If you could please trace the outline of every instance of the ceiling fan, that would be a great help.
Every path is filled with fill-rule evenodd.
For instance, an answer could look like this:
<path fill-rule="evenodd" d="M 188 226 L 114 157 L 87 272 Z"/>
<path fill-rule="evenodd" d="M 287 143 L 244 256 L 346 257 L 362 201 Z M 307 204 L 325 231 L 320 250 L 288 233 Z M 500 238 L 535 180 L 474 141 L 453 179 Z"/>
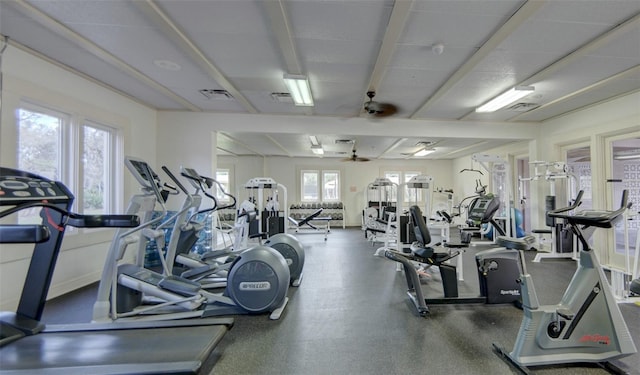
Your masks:
<path fill-rule="evenodd" d="M 341 160 L 344 162 L 366 162 L 371 160 L 369 158 L 361 157 L 359 157 L 357 156 L 355 148 L 352 150 L 352 154 L 351 157 L 348 157 Z"/>
<path fill-rule="evenodd" d="M 364 109 L 367 114 L 374 117 L 385 117 L 390 116 L 394 114 L 398 111 L 398 107 L 394 104 L 388 103 L 377 102 L 372 99 L 375 97 L 375 91 L 367 91 L 367 97 L 369 97 L 369 101 L 364 103 Z"/>

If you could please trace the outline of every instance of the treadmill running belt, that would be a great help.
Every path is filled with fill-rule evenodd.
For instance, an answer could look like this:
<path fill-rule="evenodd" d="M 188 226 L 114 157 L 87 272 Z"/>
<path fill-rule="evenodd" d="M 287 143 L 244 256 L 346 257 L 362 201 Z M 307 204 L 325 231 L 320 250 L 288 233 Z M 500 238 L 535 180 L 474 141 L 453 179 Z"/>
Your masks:
<path fill-rule="evenodd" d="M 26 337 L 0 348 L 0 374 L 7 374 L 119 374 L 196 374 L 227 331 L 227 327 L 221 325 L 115 330 L 104 331 L 43 333 Z"/>

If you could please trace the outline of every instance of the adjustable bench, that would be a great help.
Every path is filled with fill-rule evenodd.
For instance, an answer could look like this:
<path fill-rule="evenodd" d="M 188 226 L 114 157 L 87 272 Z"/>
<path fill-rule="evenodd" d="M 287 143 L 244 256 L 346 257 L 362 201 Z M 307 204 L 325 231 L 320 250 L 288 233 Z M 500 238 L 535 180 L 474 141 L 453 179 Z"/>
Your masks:
<path fill-rule="evenodd" d="M 320 230 L 317 226 L 311 223 L 311 221 L 323 221 L 327 224 L 324 227 L 324 240 L 327 241 L 327 236 L 330 231 L 330 222 L 333 218 L 330 216 L 319 216 L 324 210 L 320 208 L 315 211 L 306 217 L 300 220 L 297 220 L 290 216 L 289 215 L 288 220 L 295 226 L 296 234 L 301 227 L 307 226 L 315 230 Z"/>

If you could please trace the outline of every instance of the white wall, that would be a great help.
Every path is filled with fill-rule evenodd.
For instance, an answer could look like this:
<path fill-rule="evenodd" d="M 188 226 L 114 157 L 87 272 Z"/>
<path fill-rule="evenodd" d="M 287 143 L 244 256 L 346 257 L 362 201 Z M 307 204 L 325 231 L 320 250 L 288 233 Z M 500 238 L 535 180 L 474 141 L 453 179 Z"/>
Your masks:
<path fill-rule="evenodd" d="M 77 118 L 85 118 L 120 128 L 124 138 L 124 153 L 152 161 L 156 159 L 156 112 L 148 108 L 57 66 L 9 45 L 2 57 L 3 86 L 2 91 L 2 112 L 0 128 L 0 165 L 7 167 L 16 167 L 16 122 L 15 113 L 22 100 L 68 113 Z M 85 234 L 66 235 L 53 278 L 49 298 L 57 296 L 98 280 L 101 274 L 105 256 L 113 232 L 109 230 L 100 230 Z M 15 310 L 30 259 L 32 246 L 0 245 L 0 310 Z M 121 193 L 125 200 L 137 190 L 135 182 L 127 173 L 123 173 L 126 188 Z M 124 207 L 124 201 L 119 206 Z"/>

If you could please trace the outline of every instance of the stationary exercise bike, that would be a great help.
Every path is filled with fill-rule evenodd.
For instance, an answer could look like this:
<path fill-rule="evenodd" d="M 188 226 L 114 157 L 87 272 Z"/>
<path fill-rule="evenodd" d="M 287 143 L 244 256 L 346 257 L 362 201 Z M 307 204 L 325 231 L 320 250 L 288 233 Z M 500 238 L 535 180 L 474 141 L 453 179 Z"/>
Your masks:
<path fill-rule="evenodd" d="M 526 248 L 535 241 L 532 236 L 516 239 L 506 247 L 480 251 L 475 255 L 479 281 L 480 291 L 479 296 L 460 296 L 458 292 L 458 284 L 456 267 L 446 262 L 460 255 L 463 248 L 467 247 L 469 243 L 444 243 L 443 245 L 448 251 L 437 251 L 429 245 L 431 241 L 431 236 L 419 206 L 411 206 L 409 210 L 414 232 L 417 240 L 411 245 L 411 253 L 407 254 L 392 250 L 385 250 L 385 257 L 402 264 L 407 283 L 407 294 L 420 316 L 426 317 L 429 312 L 428 304 L 473 304 L 477 303 L 496 304 L 509 303 L 519 305 L 520 301 L 520 289 L 516 280 L 520 272 L 518 254 L 513 248 Z M 438 298 L 425 298 L 421 289 L 419 275 L 413 262 L 439 267 L 444 297 Z M 481 223 L 492 223 L 496 230 L 504 234 L 499 225 L 492 219 L 499 206 L 498 198 L 486 196 L 479 199 L 479 203 L 475 205 L 474 214 L 478 216 Z"/>
<path fill-rule="evenodd" d="M 528 373 L 527 366 L 533 366 L 588 362 L 600 364 L 609 371 L 616 372 L 620 370 L 606 361 L 636 353 L 636 348 L 613 295 L 608 281 L 594 251 L 590 247 L 582 231 L 589 227 L 612 228 L 627 208 L 628 191 L 624 190 L 620 209 L 613 211 L 584 211 L 572 214 L 553 211 L 549 212 L 549 216 L 566 220 L 573 232 L 578 238 L 582 246 L 579 265 L 560 302 L 556 305 L 540 306 L 531 276 L 527 273 L 522 252 L 520 252 L 523 270 L 520 280 L 524 315 L 513 350 L 509 353 L 496 344 L 492 344 L 499 354 L 524 373 Z M 498 243 L 509 244 L 510 238 L 500 237 Z"/>

